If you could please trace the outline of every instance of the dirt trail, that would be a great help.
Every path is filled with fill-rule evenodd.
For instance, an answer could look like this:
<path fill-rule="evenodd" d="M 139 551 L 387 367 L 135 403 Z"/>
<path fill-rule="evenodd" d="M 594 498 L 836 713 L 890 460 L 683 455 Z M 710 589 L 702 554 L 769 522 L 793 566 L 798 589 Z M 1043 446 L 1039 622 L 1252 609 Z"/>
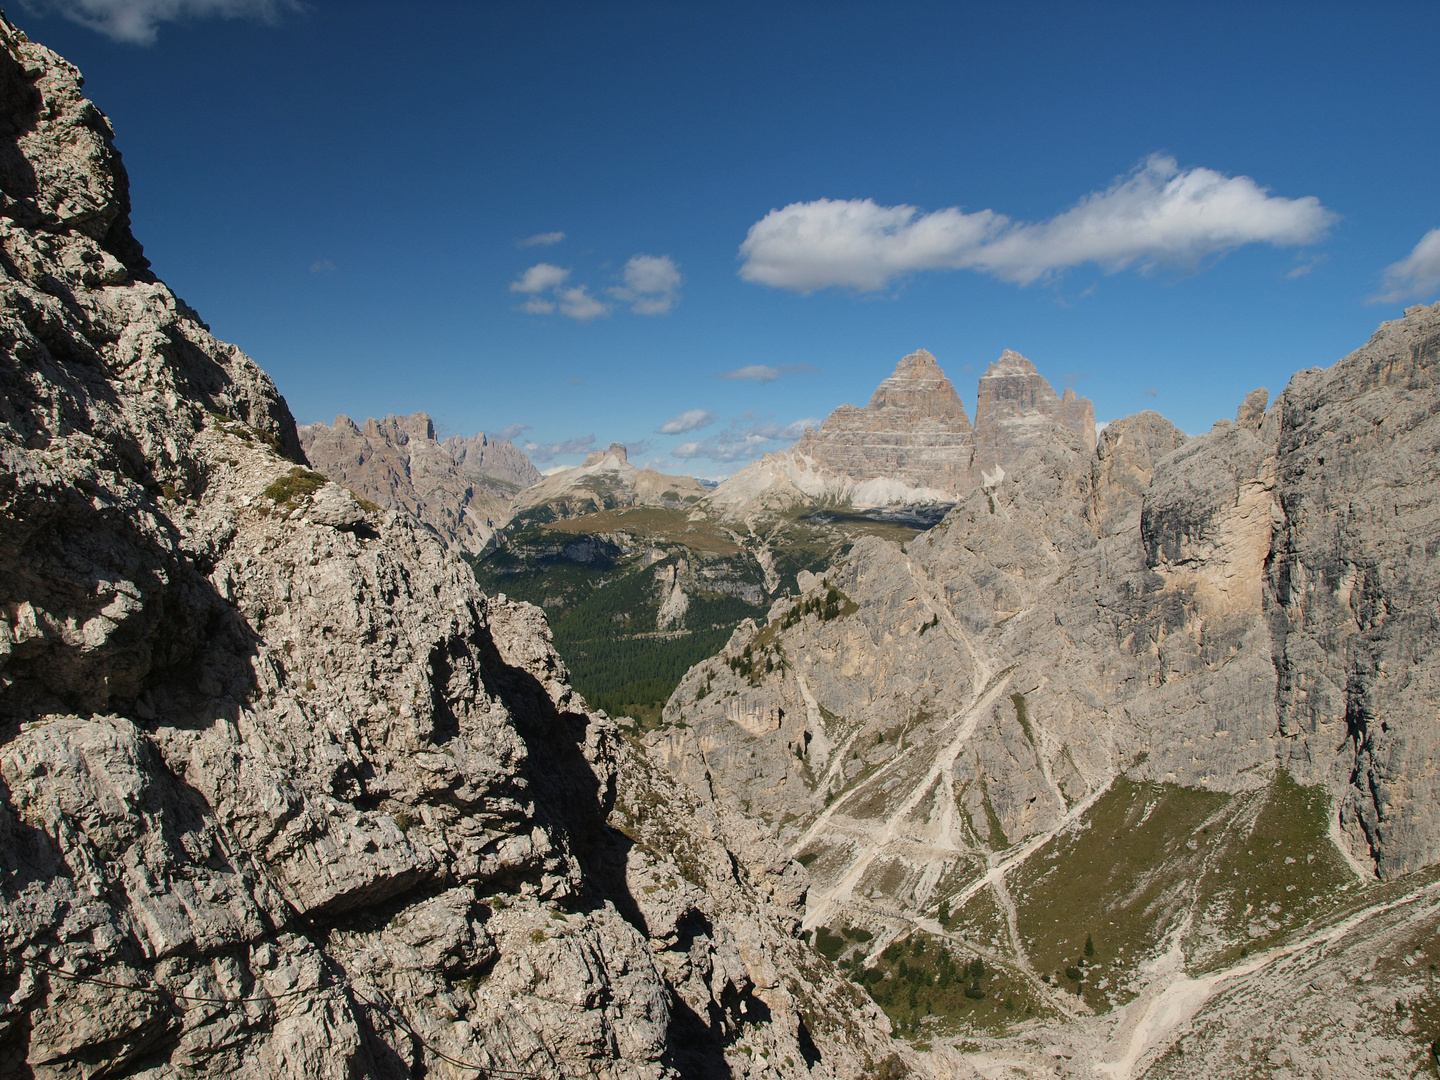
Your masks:
<path fill-rule="evenodd" d="M 1138 1066 L 1167 1049 L 1222 984 L 1252 975 L 1309 949 L 1323 949 L 1371 919 L 1428 897 L 1440 899 L 1440 881 L 1419 887 L 1398 898 L 1370 905 L 1290 943 L 1274 947 L 1220 971 L 1197 978 L 1186 976 L 1177 937 L 1155 972 L 1159 977 L 1143 995 L 1120 1011 L 1120 1019 L 1110 1034 L 1108 1049 L 1117 1056 L 1094 1065 L 1097 1073 L 1115 1080 L 1132 1080 L 1143 1072 Z"/>
<path fill-rule="evenodd" d="M 915 784 L 906 798 L 865 845 L 859 849 L 849 867 L 833 887 L 817 897 L 814 893 L 802 925 L 808 930 L 823 923 L 836 902 L 849 898 L 852 890 L 881 851 L 906 831 L 905 819 L 947 771 L 953 768 L 956 759 L 974 732 L 980 720 L 1008 683 L 1008 673 L 994 681 L 974 700 L 951 717 L 947 724 L 959 722 L 955 737 L 937 756 L 921 780 Z M 807 840 L 820 824 L 819 819 L 806 834 Z M 873 784 L 883 770 L 866 782 Z"/>

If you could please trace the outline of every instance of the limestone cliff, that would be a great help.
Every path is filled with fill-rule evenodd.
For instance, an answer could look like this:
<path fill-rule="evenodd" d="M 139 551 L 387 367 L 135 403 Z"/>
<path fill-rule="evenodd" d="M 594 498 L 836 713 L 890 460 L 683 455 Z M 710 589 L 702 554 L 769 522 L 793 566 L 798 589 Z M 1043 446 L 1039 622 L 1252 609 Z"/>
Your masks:
<path fill-rule="evenodd" d="M 481 551 L 499 526 L 510 518 L 512 500 L 519 491 L 540 481 L 541 475 L 528 458 L 508 441 L 490 439 L 483 433 L 469 438 L 458 436 L 437 440 L 432 419 L 422 411 L 406 417 L 388 416 L 380 420 L 369 419 L 360 427 L 343 414 L 331 425 L 317 423 L 297 429 L 306 456 L 317 469 L 362 497 L 386 508 L 403 510 L 432 527 L 447 544 L 472 553 Z"/>
<path fill-rule="evenodd" d="M 933 488 L 955 493 L 968 487 L 973 432 L 959 395 L 930 352 L 922 349 L 901 359 L 893 374 L 880 383 L 864 410 L 844 404 L 829 415 L 819 430 L 809 429 L 793 449 L 828 469 L 859 481 L 880 478 L 898 480 L 913 488 Z"/>
<path fill-rule="evenodd" d="M 1004 1048 L 1044 1074 L 1044 1040 L 1064 1039 L 1065 1055 L 1115 1077 L 1186 1075 L 1191 1036 L 1210 1076 L 1245 1076 L 1257 1016 L 1278 996 L 1296 1002 L 1285 1058 L 1303 1073 L 1328 1060 L 1340 1075 L 1408 1075 L 1425 1052 L 1420 1026 L 1408 1023 L 1352 1045 L 1312 1034 L 1331 1016 L 1369 1023 L 1426 996 L 1414 950 L 1433 933 L 1440 819 L 1432 810 L 1437 692 L 1428 643 L 1435 638 L 1433 556 L 1440 546 L 1434 455 L 1440 305 L 1413 309 L 1328 371 L 1300 372 L 1269 410 L 1264 390 L 1195 440 L 1151 412 L 1111 423 L 1095 444 L 1087 403 L 1046 393 L 1024 358 L 1007 356 L 983 378 L 974 440 L 996 463 L 938 526 L 905 545 L 866 540 L 823 575 L 800 575 L 798 592 L 737 631 L 721 655 L 692 669 L 669 702 L 650 748 L 678 777 L 754 812 L 813 875 L 805 925 L 873 991 L 898 1023 L 938 1039 L 955 1020 L 1007 1033 Z M 1314 952 L 1375 933 L 1393 964 L 1368 992 L 1332 993 L 1336 969 Z M 939 950 L 984 958 L 983 1002 L 934 989 L 949 968 L 915 969 Z M 998 997 L 1039 1020 L 1039 1036 L 983 1003 Z M 943 1058 L 959 1075 L 984 1063 L 963 1052 Z M 943 1019 L 933 1027 L 917 1017 L 916 1003 Z"/>
<path fill-rule="evenodd" d="M 0 20 L 0 804 L 0 1074 L 25 1076 L 396 1077 L 480 1074 L 535 1077 L 870 1076 L 892 1052 L 880 1016 L 792 935 L 805 877 L 758 836 L 738 859 L 720 843 L 719 813 L 649 772 L 608 719 L 574 696 L 538 609 L 484 597 L 468 569 L 408 513 L 374 508 L 307 467 L 290 413 L 268 377 L 237 348 L 220 342 L 149 270 L 126 225 L 126 183 L 105 117 L 81 95 L 78 71 Z"/>
<path fill-rule="evenodd" d="M 1065 437 L 1084 453 L 1094 447 L 1095 427 L 1092 404 L 1069 389 L 1060 397 L 1027 359 L 1007 349 L 979 381 L 976 424 L 973 430 L 959 394 L 929 352 L 922 349 L 901 359 L 892 375 L 881 382 L 864 409 L 847 404 L 836 408 L 818 430 L 809 429 L 791 449 L 768 455 L 735 473 L 704 500 L 700 509 L 734 521 L 773 516 L 807 507 L 844 506 L 863 509 L 922 504 L 947 505 L 985 482 L 986 472 L 998 476 L 1019 462 L 1030 447 Z"/>
<path fill-rule="evenodd" d="M 1005 350 L 999 360 L 990 365 L 978 383 L 973 476 L 978 484 L 986 473 L 1017 463 L 1028 448 L 1051 438 L 1057 430 L 1072 435 L 1080 448 L 1087 450 L 1095 444 L 1095 423 L 1093 406 L 1088 399 L 1079 398 L 1071 388 L 1058 398 L 1053 388 L 1037 371 L 1033 363 L 1014 351 Z"/>
<path fill-rule="evenodd" d="M 1440 458 L 1440 306 L 1411 309 L 1406 318 L 1383 325 L 1366 346 L 1327 369 L 1297 374 L 1280 401 L 1276 479 L 1279 506 L 1277 532 L 1264 583 L 1276 658 L 1283 756 L 1290 769 L 1341 794 L 1343 823 L 1356 847 L 1371 851 L 1387 877 L 1440 862 L 1440 789 L 1431 763 L 1440 757 L 1440 728 L 1434 721 L 1440 690 L 1440 667 L 1433 647 L 1440 624 Z"/>

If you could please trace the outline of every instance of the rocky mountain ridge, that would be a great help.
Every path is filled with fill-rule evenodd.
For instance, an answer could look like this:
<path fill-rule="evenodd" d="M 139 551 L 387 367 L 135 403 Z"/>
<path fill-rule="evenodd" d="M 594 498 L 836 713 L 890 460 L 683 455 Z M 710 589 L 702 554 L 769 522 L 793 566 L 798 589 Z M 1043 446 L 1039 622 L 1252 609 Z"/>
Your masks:
<path fill-rule="evenodd" d="M 803 507 L 844 506 L 860 508 L 951 503 L 1019 461 L 1029 447 L 1065 431 L 1083 451 L 1095 445 L 1094 406 L 1068 389 L 1058 396 L 1029 360 L 1007 349 L 978 381 L 975 424 L 973 428 L 957 390 L 927 349 L 902 357 L 893 373 L 880 383 L 864 409 L 847 404 L 834 410 L 819 429 L 809 429 L 791 449 L 763 456 L 720 484 L 700 506 L 730 521 L 775 515 Z"/>
<path fill-rule="evenodd" d="M 301 444 L 310 462 L 324 474 L 383 507 L 402 510 L 431 526 L 446 543 L 472 553 L 481 551 L 500 526 L 510 519 L 512 501 L 517 493 L 543 479 L 528 457 L 506 440 L 492 440 L 484 433 L 438 440 L 431 417 L 421 411 L 409 416 L 366 420 L 362 427 L 341 414 L 332 425 L 318 423 L 297 428 Z"/>
<path fill-rule="evenodd" d="M 1189 1074 L 1171 1050 L 1189 1030 L 1186 1010 L 1157 1028 L 1153 1010 L 1208 971 L 1290 1001 L 1312 1018 L 1334 1005 L 1350 1024 L 1387 1033 L 1375 1043 L 1320 1040 L 1342 1075 L 1408 1075 L 1427 1050 L 1418 1024 L 1390 1025 L 1382 1010 L 1419 1008 L 1430 989 L 1410 969 L 1435 926 L 1428 885 L 1440 834 L 1427 764 L 1435 757 L 1434 584 L 1440 528 L 1433 515 L 1440 306 L 1412 309 L 1330 369 L 1300 372 L 1273 404 L 1258 390 L 1209 433 L 1191 440 L 1153 412 L 1108 424 L 1093 450 L 1079 437 L 1084 406 L 1038 393 L 1021 364 L 996 365 L 1017 423 L 992 438 L 1020 451 L 962 498 L 938 526 L 903 546 L 872 539 L 736 633 L 721 654 L 688 672 L 647 744 L 678 777 L 756 814 L 814 878 L 804 925 L 874 991 L 898 1024 L 955 1047 L 980 1029 L 1068 1041 L 1069 1055 L 1113 1076 Z M 1393 940 L 1388 980 L 1337 1005 L 1290 966 L 1315 926 L 1338 919 L 1352 890 L 1379 890 L 1378 878 L 1410 898 Z M 912 944 L 984 957 L 988 996 L 978 1003 L 915 983 Z M 1255 1043 L 1217 1008 L 1196 1038 L 1213 1075 L 1247 1075 Z M 997 995 L 1036 1019 L 1030 1028 L 983 1004 Z M 1321 1060 L 1296 1042 L 1285 1058 L 1303 1071 Z M 946 1054 L 954 1069 L 982 1067 L 984 1055 Z M 1032 402 L 1060 423 L 1029 425 Z M 1370 932 L 1340 920 L 1336 939 Z M 992 1053 L 1019 1052 L 1006 1035 Z"/>
<path fill-rule="evenodd" d="M 633 506 L 684 509 L 698 503 L 710 490 L 693 477 L 663 474 L 651 469 L 642 469 L 629 462 L 626 446 L 613 442 L 606 450 L 591 452 L 582 465 L 553 472 L 525 491 L 516 500 L 512 514 L 517 527 Z"/>
<path fill-rule="evenodd" d="M 882 477 L 902 482 L 906 487 L 957 492 L 968 485 L 974 433 L 960 397 L 931 354 L 922 349 L 903 358 L 891 375 L 881 382 L 864 409 L 841 404 L 818 429 L 808 429 L 793 449 L 796 454 L 809 458 L 836 473 L 860 481 Z"/>
<path fill-rule="evenodd" d="M 219 341 L 150 271 L 126 224 L 127 185 L 107 120 L 82 94 L 77 70 L 0 18 L 0 788 L 0 1074 L 42 1077 L 396 1077 L 481 1074 L 532 1077 L 871 1076 L 897 1062 L 882 1016 L 794 935 L 805 875 L 755 835 L 740 858 L 720 838 L 749 835 L 733 812 L 675 786 L 572 692 L 538 609 L 482 594 L 468 568 L 407 512 L 378 508 L 308 467 L 291 414 L 269 378 L 241 350 Z"/>

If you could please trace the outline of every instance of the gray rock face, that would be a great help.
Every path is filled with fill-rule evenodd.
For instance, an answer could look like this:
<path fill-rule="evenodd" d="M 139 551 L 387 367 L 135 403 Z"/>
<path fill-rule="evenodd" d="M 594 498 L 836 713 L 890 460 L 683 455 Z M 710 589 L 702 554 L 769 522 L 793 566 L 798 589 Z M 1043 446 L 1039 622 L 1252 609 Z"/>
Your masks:
<path fill-rule="evenodd" d="M 1440 577 L 1440 506 L 1437 502 L 1437 367 L 1440 363 L 1440 306 L 1431 306 L 1381 326 L 1368 344 L 1329 369 L 1302 372 L 1293 379 L 1279 401 L 1277 482 L 1283 515 L 1266 575 L 1279 680 L 1280 721 L 1289 768 L 1341 792 L 1341 820 L 1359 848 L 1373 850 L 1382 873 L 1390 877 L 1440 860 L 1440 817 L 1432 762 L 1440 749 L 1440 733 L 1434 721 L 1440 673 L 1431 643 L 1436 639 Z"/>
<path fill-rule="evenodd" d="M 968 488 L 972 447 L 972 428 L 959 395 L 930 352 L 922 349 L 901 359 L 892 375 L 879 384 L 865 409 L 843 404 L 830 415 L 818 431 L 809 428 L 794 449 L 836 473 L 858 480 L 881 478 L 900 480 L 911 487 L 925 487 L 957 492 Z"/>
<path fill-rule="evenodd" d="M 77 71 L 0 19 L 4 206 L 0 206 L 0 900 L 0 1073 L 43 1076 L 403 1077 L 502 1070 L 535 1076 L 670 1077 L 718 1072 L 791 1076 L 865 1076 L 891 1052 L 882 1020 L 838 1024 L 812 1016 L 867 1017 L 854 989 L 793 939 L 804 878 L 757 838 L 743 860 L 730 856 L 713 812 L 648 771 L 609 720 L 574 696 L 539 609 L 487 598 L 432 531 L 401 511 L 374 509 L 307 468 L 286 403 L 249 357 L 210 336 L 196 316 L 150 275 L 124 223 L 125 185 L 104 119 L 80 94 Z"/>
<path fill-rule="evenodd" d="M 1153 412 L 1108 424 L 1092 452 L 1084 444 L 1085 407 L 1034 393 L 1017 359 L 981 397 L 975 438 L 1019 455 L 959 502 L 940 525 L 906 545 L 864 541 L 823 576 L 800 575 L 798 595 L 778 601 L 765 624 L 742 624 L 721 655 L 692 669 L 668 704 L 650 748 L 678 776 L 754 812 L 812 872 L 806 927 L 867 927 L 876 945 L 923 933 L 983 955 L 1041 1008 L 1077 1019 L 1047 959 L 1076 948 L 1072 919 L 1089 890 L 1113 888 L 1093 935 L 1118 935 L 1129 904 L 1144 903 L 1149 929 L 1124 940 L 1135 966 L 1118 963 L 1084 1013 L 1134 1000 L 1112 1030 L 1139 1048 L 1093 1043 L 1096 1025 L 1064 1028 L 1082 1047 L 1072 1052 L 1117 1076 L 1189 1074 L 1189 1065 L 1143 1041 L 1145 1031 L 1182 1035 L 1193 1014 L 1164 995 L 1206 1001 L 1213 986 L 1233 986 L 1200 1013 L 1195 1044 L 1216 1076 L 1243 1075 L 1250 1058 L 1227 1059 L 1256 1010 L 1289 993 L 1312 1027 L 1325 1015 L 1370 1015 L 1376 994 L 1331 1001 L 1292 982 L 1307 963 L 1287 944 L 1263 961 L 1241 961 L 1258 940 L 1303 942 L 1322 912 L 1351 912 L 1326 941 L 1390 911 L 1393 890 L 1346 907 L 1344 889 L 1371 882 L 1436 866 L 1440 821 L 1432 812 L 1437 690 L 1426 643 L 1435 638 L 1431 557 L 1440 546 L 1433 500 L 1440 306 L 1413 309 L 1330 370 L 1299 373 L 1269 411 L 1264 390 L 1251 393 L 1230 421 L 1191 441 Z M 1403 1038 L 1317 1046 L 1286 1036 L 1287 1061 L 1302 1072 L 1325 1062 L 1339 1074 L 1404 1075 Z M 1412 886 L 1400 939 L 1424 939 L 1433 916 L 1433 869 Z M 1066 855 L 1115 819 L 1113 807 L 1138 791 L 1148 793 L 1104 852 Z M 1205 809 L 1184 845 L 1147 847 L 1143 826 L 1177 828 L 1183 801 Z M 1269 897 L 1266 876 L 1293 864 L 1334 867 Z M 1415 981 L 1392 971 L 1375 991 L 1409 1000 Z M 983 424 L 990 399 L 1006 403 L 996 416 L 1043 416 L 1045 423 Z M 1218 836 L 1235 836 L 1234 848 L 1178 865 Z M 1181 979 L 1187 963 L 1225 973 L 1190 984 Z M 1060 899 L 1045 900 L 1049 874 L 1075 883 Z"/>
<path fill-rule="evenodd" d="M 585 466 L 592 466 L 603 463 L 608 458 L 614 458 L 617 463 L 628 463 L 628 451 L 625 445 L 617 442 L 612 442 L 606 450 L 594 451 L 588 454 L 583 464 Z"/>
<path fill-rule="evenodd" d="M 510 515 L 512 498 L 521 490 L 540 481 L 541 476 L 529 459 L 506 440 L 492 441 L 483 433 L 470 438 L 455 436 L 439 442 L 430 417 L 422 412 L 406 417 L 388 416 L 381 420 L 368 419 L 362 427 L 339 415 L 332 426 L 319 423 L 300 428 L 298 433 L 307 458 L 320 472 L 382 507 L 404 511 L 431 526 L 446 543 L 463 551 L 479 552 Z"/>
<path fill-rule="evenodd" d="M 974 471 L 977 483 L 986 472 L 1012 467 L 1031 446 L 1053 438 L 1056 428 L 1072 435 L 1081 449 L 1086 451 L 1094 445 L 1095 427 L 1093 405 L 1067 388 L 1063 396 L 1059 396 L 1028 359 L 1013 351 L 1005 350 L 999 360 L 992 363 L 979 381 L 974 439 L 975 450 Z"/>
<path fill-rule="evenodd" d="M 462 472 L 475 478 L 478 483 L 499 486 L 505 494 L 514 489 L 522 489 L 540 481 L 541 474 L 530 459 L 510 441 L 503 439 L 493 439 L 483 432 L 473 436 L 451 436 L 441 441 L 441 445 L 456 462 Z"/>
<path fill-rule="evenodd" d="M 795 854 L 818 852 L 809 923 L 836 915 L 827 905 L 857 903 L 899 912 L 928 910 L 972 867 L 1004 848 L 1054 829 L 1118 773 L 1221 791 L 1246 790 L 1267 782 L 1275 760 L 1274 674 L 1259 585 L 1268 548 L 1273 470 L 1256 435 L 1233 426 L 1191 443 L 1153 413 L 1109 425 L 1096 454 L 1083 454 L 1067 436 L 1031 447 L 1001 483 L 971 492 L 938 527 L 906 546 L 864 540 L 823 579 L 802 578 L 800 597 L 776 604 L 767 627 L 741 627 L 723 655 L 692 670 L 665 709 L 671 725 L 651 738 L 654 752 L 683 777 L 698 778 L 770 821 Z"/>
<path fill-rule="evenodd" d="M 766 456 L 736 473 L 705 498 L 701 509 L 733 521 L 772 517 L 808 506 L 849 505 L 859 508 L 922 504 L 946 504 L 1014 468 L 1031 448 L 1063 440 L 1087 456 L 1096 445 L 1093 406 L 1069 389 L 1060 397 L 1027 359 L 1007 349 L 979 381 L 976 422 L 973 430 L 959 395 L 930 353 L 923 349 L 902 359 L 893 374 L 881 383 L 864 409 L 842 404 L 817 431 L 810 428 L 791 450 Z"/>

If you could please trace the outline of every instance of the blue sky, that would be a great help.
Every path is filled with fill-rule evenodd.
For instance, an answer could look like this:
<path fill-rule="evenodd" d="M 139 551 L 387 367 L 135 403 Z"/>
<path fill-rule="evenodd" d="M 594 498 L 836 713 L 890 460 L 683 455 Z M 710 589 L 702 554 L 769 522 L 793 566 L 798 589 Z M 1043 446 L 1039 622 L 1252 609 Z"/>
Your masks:
<path fill-rule="evenodd" d="M 162 278 L 272 374 L 300 422 L 427 410 L 445 434 L 511 429 L 543 467 L 619 439 L 664 469 L 721 477 L 846 400 L 860 405 L 901 356 L 921 346 L 934 352 L 973 413 L 976 378 L 1005 347 L 1024 352 L 1054 384 L 1091 397 L 1101 421 L 1155 407 L 1191 433 L 1205 430 L 1258 384 L 1278 392 L 1296 369 L 1331 364 L 1408 305 L 1440 295 L 1440 81 L 1433 60 L 1440 5 L 1283 4 L 414 2 L 405 5 L 315 0 L 21 0 L 7 14 L 86 73 L 88 93 L 113 120 L 132 181 L 135 229 Z"/>

